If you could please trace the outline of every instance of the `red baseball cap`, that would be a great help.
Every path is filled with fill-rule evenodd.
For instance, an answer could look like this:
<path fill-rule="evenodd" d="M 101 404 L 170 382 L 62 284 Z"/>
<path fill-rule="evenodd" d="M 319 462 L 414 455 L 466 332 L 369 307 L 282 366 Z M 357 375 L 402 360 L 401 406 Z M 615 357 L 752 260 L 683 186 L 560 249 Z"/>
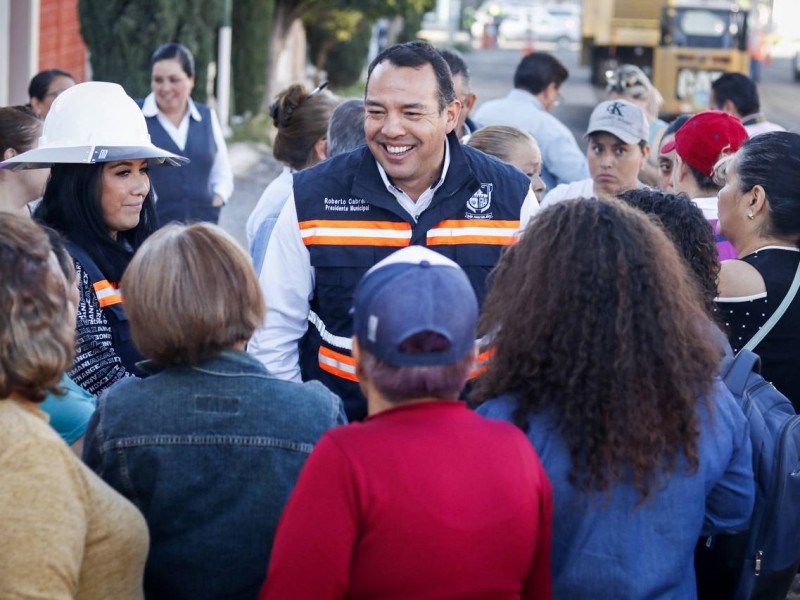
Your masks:
<path fill-rule="evenodd" d="M 682 160 L 698 170 L 708 175 L 713 175 L 713 168 L 722 153 L 733 153 L 737 151 L 744 141 L 748 140 L 748 134 L 740 120 L 722 111 L 713 110 L 699 113 L 690 118 L 676 133 L 674 140 L 664 145 L 660 153 L 667 153 L 675 149 Z"/>

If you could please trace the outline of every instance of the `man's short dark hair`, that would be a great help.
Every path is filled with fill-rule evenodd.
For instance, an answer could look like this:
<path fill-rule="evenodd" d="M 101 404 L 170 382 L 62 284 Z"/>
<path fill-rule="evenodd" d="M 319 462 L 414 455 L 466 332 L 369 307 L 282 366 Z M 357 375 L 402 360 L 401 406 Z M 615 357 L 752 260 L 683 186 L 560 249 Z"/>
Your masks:
<path fill-rule="evenodd" d="M 366 89 L 368 90 L 371 75 L 375 67 L 385 61 L 397 67 L 404 67 L 419 68 L 427 64 L 432 66 L 437 81 L 438 91 L 438 102 L 439 112 L 444 111 L 447 105 L 456 100 L 451 73 L 446 61 L 436 49 L 426 42 L 414 41 L 392 46 L 380 52 L 368 67 Z"/>
<path fill-rule="evenodd" d="M 712 83 L 712 89 L 718 109 L 728 100 L 732 102 L 742 117 L 760 112 L 760 103 L 756 85 L 750 78 L 743 74 L 739 73 L 725 73 Z"/>
<path fill-rule="evenodd" d="M 514 87 L 525 90 L 535 95 L 547 88 L 551 83 L 555 83 L 556 87 L 560 87 L 570 74 L 565 66 L 557 59 L 548 53 L 534 52 L 524 57 L 518 65 L 514 75 Z"/>
<path fill-rule="evenodd" d="M 453 77 L 460 75 L 463 79 L 466 85 L 469 86 L 470 80 L 470 74 L 469 69 L 462 55 L 457 51 L 449 49 L 439 49 L 438 51 L 447 63 Z"/>
<path fill-rule="evenodd" d="M 366 143 L 364 124 L 365 107 L 363 99 L 349 99 L 337 106 L 331 115 L 327 131 L 328 153 L 329 158 L 352 150 Z"/>
<path fill-rule="evenodd" d="M 698 187 L 705 192 L 711 191 L 718 192 L 721 188 L 716 182 L 714 176 L 703 172 L 693 166 L 685 161 L 683 161 L 689 169 L 696 182 Z"/>

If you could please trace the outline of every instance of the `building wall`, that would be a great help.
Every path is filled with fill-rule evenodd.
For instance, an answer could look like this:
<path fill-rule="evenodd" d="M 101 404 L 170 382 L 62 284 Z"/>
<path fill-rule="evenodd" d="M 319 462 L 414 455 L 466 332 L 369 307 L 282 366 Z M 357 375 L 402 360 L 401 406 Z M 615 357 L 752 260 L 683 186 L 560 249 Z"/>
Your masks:
<path fill-rule="evenodd" d="M 54 68 L 59 68 L 70 72 L 80 82 L 87 80 L 87 49 L 81 37 L 78 15 L 78 0 L 40 0 L 39 56 L 38 69 L 43 70 Z"/>
<path fill-rule="evenodd" d="M 11 104 L 24 104 L 28 101 L 27 88 L 31 76 L 36 73 L 38 62 L 38 14 L 39 4 L 38 0 L 0 0 L 0 106 Z"/>

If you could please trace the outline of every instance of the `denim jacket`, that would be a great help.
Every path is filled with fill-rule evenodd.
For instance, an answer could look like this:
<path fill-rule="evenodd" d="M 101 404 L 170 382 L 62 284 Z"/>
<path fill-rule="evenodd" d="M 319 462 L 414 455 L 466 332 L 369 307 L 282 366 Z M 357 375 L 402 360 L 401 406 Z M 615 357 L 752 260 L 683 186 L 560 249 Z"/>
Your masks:
<path fill-rule="evenodd" d="M 554 600 L 580 598 L 613 598 L 623 600 L 690 600 L 697 597 L 693 561 L 698 536 L 747 530 L 753 507 L 755 492 L 748 421 L 723 383 L 717 379 L 714 386 L 711 412 L 700 404 L 700 436 L 698 442 L 698 470 L 688 473 L 685 464 L 669 474 L 644 503 L 638 506 L 639 494 L 630 482 L 613 484 L 607 495 L 588 496 L 569 483 L 571 460 L 569 450 L 553 419 L 546 413 L 529 414 L 528 434 L 553 485 L 552 579 Z M 509 394 L 481 404 L 477 412 L 489 418 L 511 421 L 517 401 Z"/>
<path fill-rule="evenodd" d="M 258 361 L 241 351 L 226 351 L 193 367 L 171 367 L 158 371 L 152 363 L 143 363 L 146 369 L 158 372 L 146 379 L 124 379 L 102 395 L 85 436 L 84 461 L 112 486 L 136 504 L 147 520 L 151 536 L 151 548 L 145 571 L 145 594 L 148 599 L 255 599 L 266 574 L 275 530 L 284 505 L 313 446 L 325 431 L 346 421 L 340 399 L 317 382 L 301 384 L 275 380 Z"/>

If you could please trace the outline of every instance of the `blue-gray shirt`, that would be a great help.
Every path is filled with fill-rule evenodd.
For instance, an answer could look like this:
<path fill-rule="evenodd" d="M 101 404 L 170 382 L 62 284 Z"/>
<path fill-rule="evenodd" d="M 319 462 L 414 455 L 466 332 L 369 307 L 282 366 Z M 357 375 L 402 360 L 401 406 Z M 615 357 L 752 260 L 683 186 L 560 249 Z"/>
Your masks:
<path fill-rule="evenodd" d="M 536 140 L 542 154 L 543 167 L 542 178 L 549 190 L 562 183 L 569 183 L 590 177 L 587 161 L 570 130 L 555 117 L 545 110 L 542 104 L 533 94 L 521 89 L 512 89 L 504 98 L 488 101 L 480 106 L 474 115 L 474 119 L 483 126 L 500 125 L 511 126 L 529 132 Z"/>
<path fill-rule="evenodd" d="M 554 499 L 552 563 L 553 599 L 604 597 L 628 600 L 680 599 L 689 600 L 696 598 L 694 564 L 694 548 L 700 536 L 747 529 L 755 495 L 748 422 L 723 383 L 718 380 L 714 386 L 712 417 L 704 406 L 699 409 L 701 430 L 698 446 L 699 467 L 692 475 L 683 466 L 671 474 L 643 505 L 636 506 L 640 496 L 631 483 L 614 484 L 607 495 L 590 496 L 572 486 L 568 480 L 571 464 L 569 450 L 548 414 L 530 414 L 528 434 L 552 483 Z M 510 421 L 517 403 L 512 395 L 505 395 L 480 405 L 478 412 L 486 417 Z"/>

